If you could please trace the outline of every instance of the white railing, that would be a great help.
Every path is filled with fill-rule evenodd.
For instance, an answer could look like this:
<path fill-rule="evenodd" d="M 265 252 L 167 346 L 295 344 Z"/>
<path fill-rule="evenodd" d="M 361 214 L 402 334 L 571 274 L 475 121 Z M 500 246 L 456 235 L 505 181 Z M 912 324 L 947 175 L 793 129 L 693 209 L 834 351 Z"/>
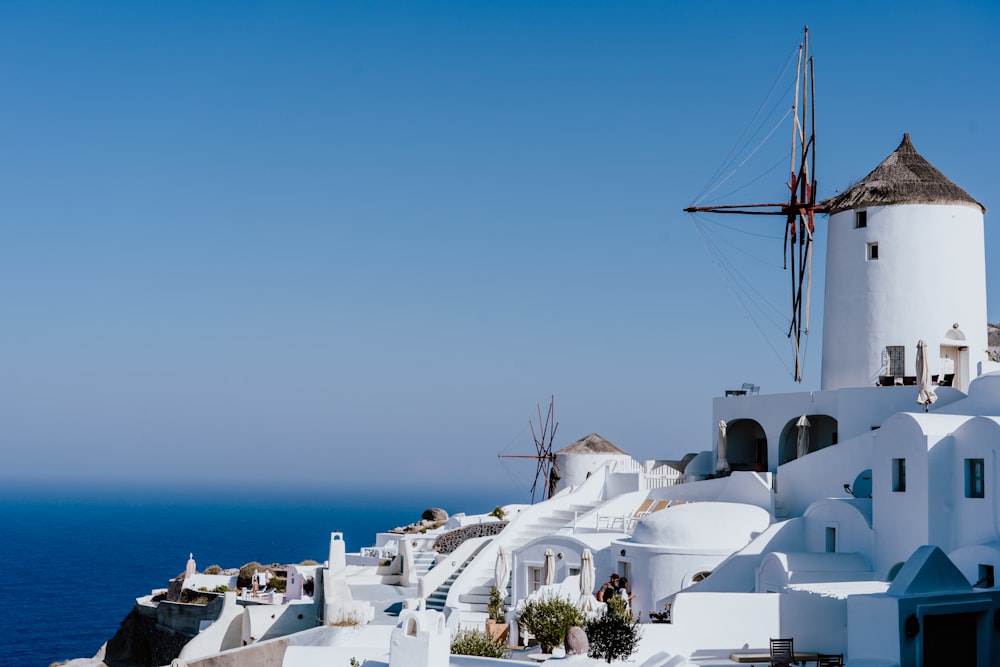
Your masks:
<path fill-rule="evenodd" d="M 683 483 L 684 479 L 683 473 L 679 471 L 673 471 L 668 474 L 652 474 L 647 471 L 647 464 L 636 461 L 632 458 L 627 461 L 615 461 L 611 466 L 610 471 L 616 473 L 630 473 L 639 474 L 640 478 L 641 490 L 648 490 L 668 487 Z"/>

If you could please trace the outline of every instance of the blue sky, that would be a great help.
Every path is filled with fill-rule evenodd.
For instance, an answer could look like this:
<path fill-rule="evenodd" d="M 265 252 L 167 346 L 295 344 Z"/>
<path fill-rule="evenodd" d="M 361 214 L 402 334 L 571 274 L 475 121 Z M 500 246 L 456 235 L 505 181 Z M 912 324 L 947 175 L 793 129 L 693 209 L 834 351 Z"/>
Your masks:
<path fill-rule="evenodd" d="M 1000 8 L 989 2 L 889 3 L 575 2 L 3 2 L 0 6 L 0 171 L 4 187 L 0 251 L 0 478 L 26 480 L 238 482 L 245 479 L 324 486 L 447 484 L 497 490 L 506 501 L 527 493 L 533 467 L 496 454 L 533 452 L 528 425 L 537 404 L 555 395 L 559 447 L 596 431 L 638 458 L 668 458 L 711 447 L 710 398 L 748 381 L 767 392 L 795 390 L 781 334 L 762 337 L 700 240 L 707 229 L 746 257 L 740 275 L 784 307 L 779 224 L 768 220 L 696 222 L 684 212 L 723 160 L 787 63 L 808 23 L 816 62 L 820 196 L 829 196 L 867 174 L 910 132 L 918 151 L 990 209 L 995 208 L 1000 107 Z M 770 159 L 788 152 L 785 128 L 733 181 L 732 199 L 783 200 L 786 169 Z M 822 280 L 817 283 L 803 389 L 819 387 Z M 1000 320 L 1000 287 L 995 267 L 989 270 L 990 320 Z M 999 242 L 987 213 L 987 252 L 995 257 Z"/>

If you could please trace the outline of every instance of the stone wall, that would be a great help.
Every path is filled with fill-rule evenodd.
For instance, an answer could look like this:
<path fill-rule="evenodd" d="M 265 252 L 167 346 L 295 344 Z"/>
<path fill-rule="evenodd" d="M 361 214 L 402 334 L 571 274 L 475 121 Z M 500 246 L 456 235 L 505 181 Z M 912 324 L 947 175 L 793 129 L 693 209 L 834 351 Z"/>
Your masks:
<path fill-rule="evenodd" d="M 508 525 L 507 521 L 490 522 L 470 525 L 455 529 L 443 534 L 436 539 L 433 545 L 434 551 L 445 554 L 450 554 L 466 540 L 479 537 L 496 536 Z"/>

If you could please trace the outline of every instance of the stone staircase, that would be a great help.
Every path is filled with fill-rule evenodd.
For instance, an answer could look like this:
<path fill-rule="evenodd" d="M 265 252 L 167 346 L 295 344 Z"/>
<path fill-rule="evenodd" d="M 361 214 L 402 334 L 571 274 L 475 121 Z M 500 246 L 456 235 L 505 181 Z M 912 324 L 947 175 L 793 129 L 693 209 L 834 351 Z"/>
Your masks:
<path fill-rule="evenodd" d="M 491 589 L 494 583 L 494 574 L 495 560 L 488 563 L 478 563 L 471 587 L 457 597 L 459 601 L 460 627 L 482 629 L 487 617 L 486 609 Z M 604 501 L 595 501 L 588 504 L 575 504 L 566 509 L 553 510 L 548 516 L 538 517 L 529 526 L 521 527 L 516 537 L 504 541 L 504 547 L 512 553 L 529 542 L 546 535 L 553 535 L 565 529 L 572 529 L 575 516 L 581 516 L 601 505 Z M 510 610 L 512 603 L 509 594 L 504 603 Z M 472 564 L 471 561 L 463 566 L 462 570 Z M 428 609 L 432 605 L 428 599 Z M 447 589 L 443 593 L 447 598 Z M 449 580 L 449 588 L 453 580 Z"/>
<path fill-rule="evenodd" d="M 437 556 L 437 552 L 432 552 L 417 551 L 413 555 L 415 573 L 418 580 L 424 577 L 435 565 Z"/>
<path fill-rule="evenodd" d="M 449 591 L 452 585 L 465 570 L 475 557 L 475 553 L 470 558 L 454 571 L 448 579 L 446 580 L 426 598 L 426 608 L 443 612 Z"/>

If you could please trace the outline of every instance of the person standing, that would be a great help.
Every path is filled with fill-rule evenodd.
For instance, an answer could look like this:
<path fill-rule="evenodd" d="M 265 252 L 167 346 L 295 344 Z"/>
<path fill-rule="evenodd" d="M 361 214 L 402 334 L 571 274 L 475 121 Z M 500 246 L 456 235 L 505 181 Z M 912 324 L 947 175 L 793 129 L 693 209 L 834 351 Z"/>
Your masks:
<path fill-rule="evenodd" d="M 619 584 L 619 575 L 613 572 L 610 576 L 609 581 L 604 584 L 595 595 L 598 600 L 602 602 L 608 602 L 614 595 L 618 594 Z"/>

